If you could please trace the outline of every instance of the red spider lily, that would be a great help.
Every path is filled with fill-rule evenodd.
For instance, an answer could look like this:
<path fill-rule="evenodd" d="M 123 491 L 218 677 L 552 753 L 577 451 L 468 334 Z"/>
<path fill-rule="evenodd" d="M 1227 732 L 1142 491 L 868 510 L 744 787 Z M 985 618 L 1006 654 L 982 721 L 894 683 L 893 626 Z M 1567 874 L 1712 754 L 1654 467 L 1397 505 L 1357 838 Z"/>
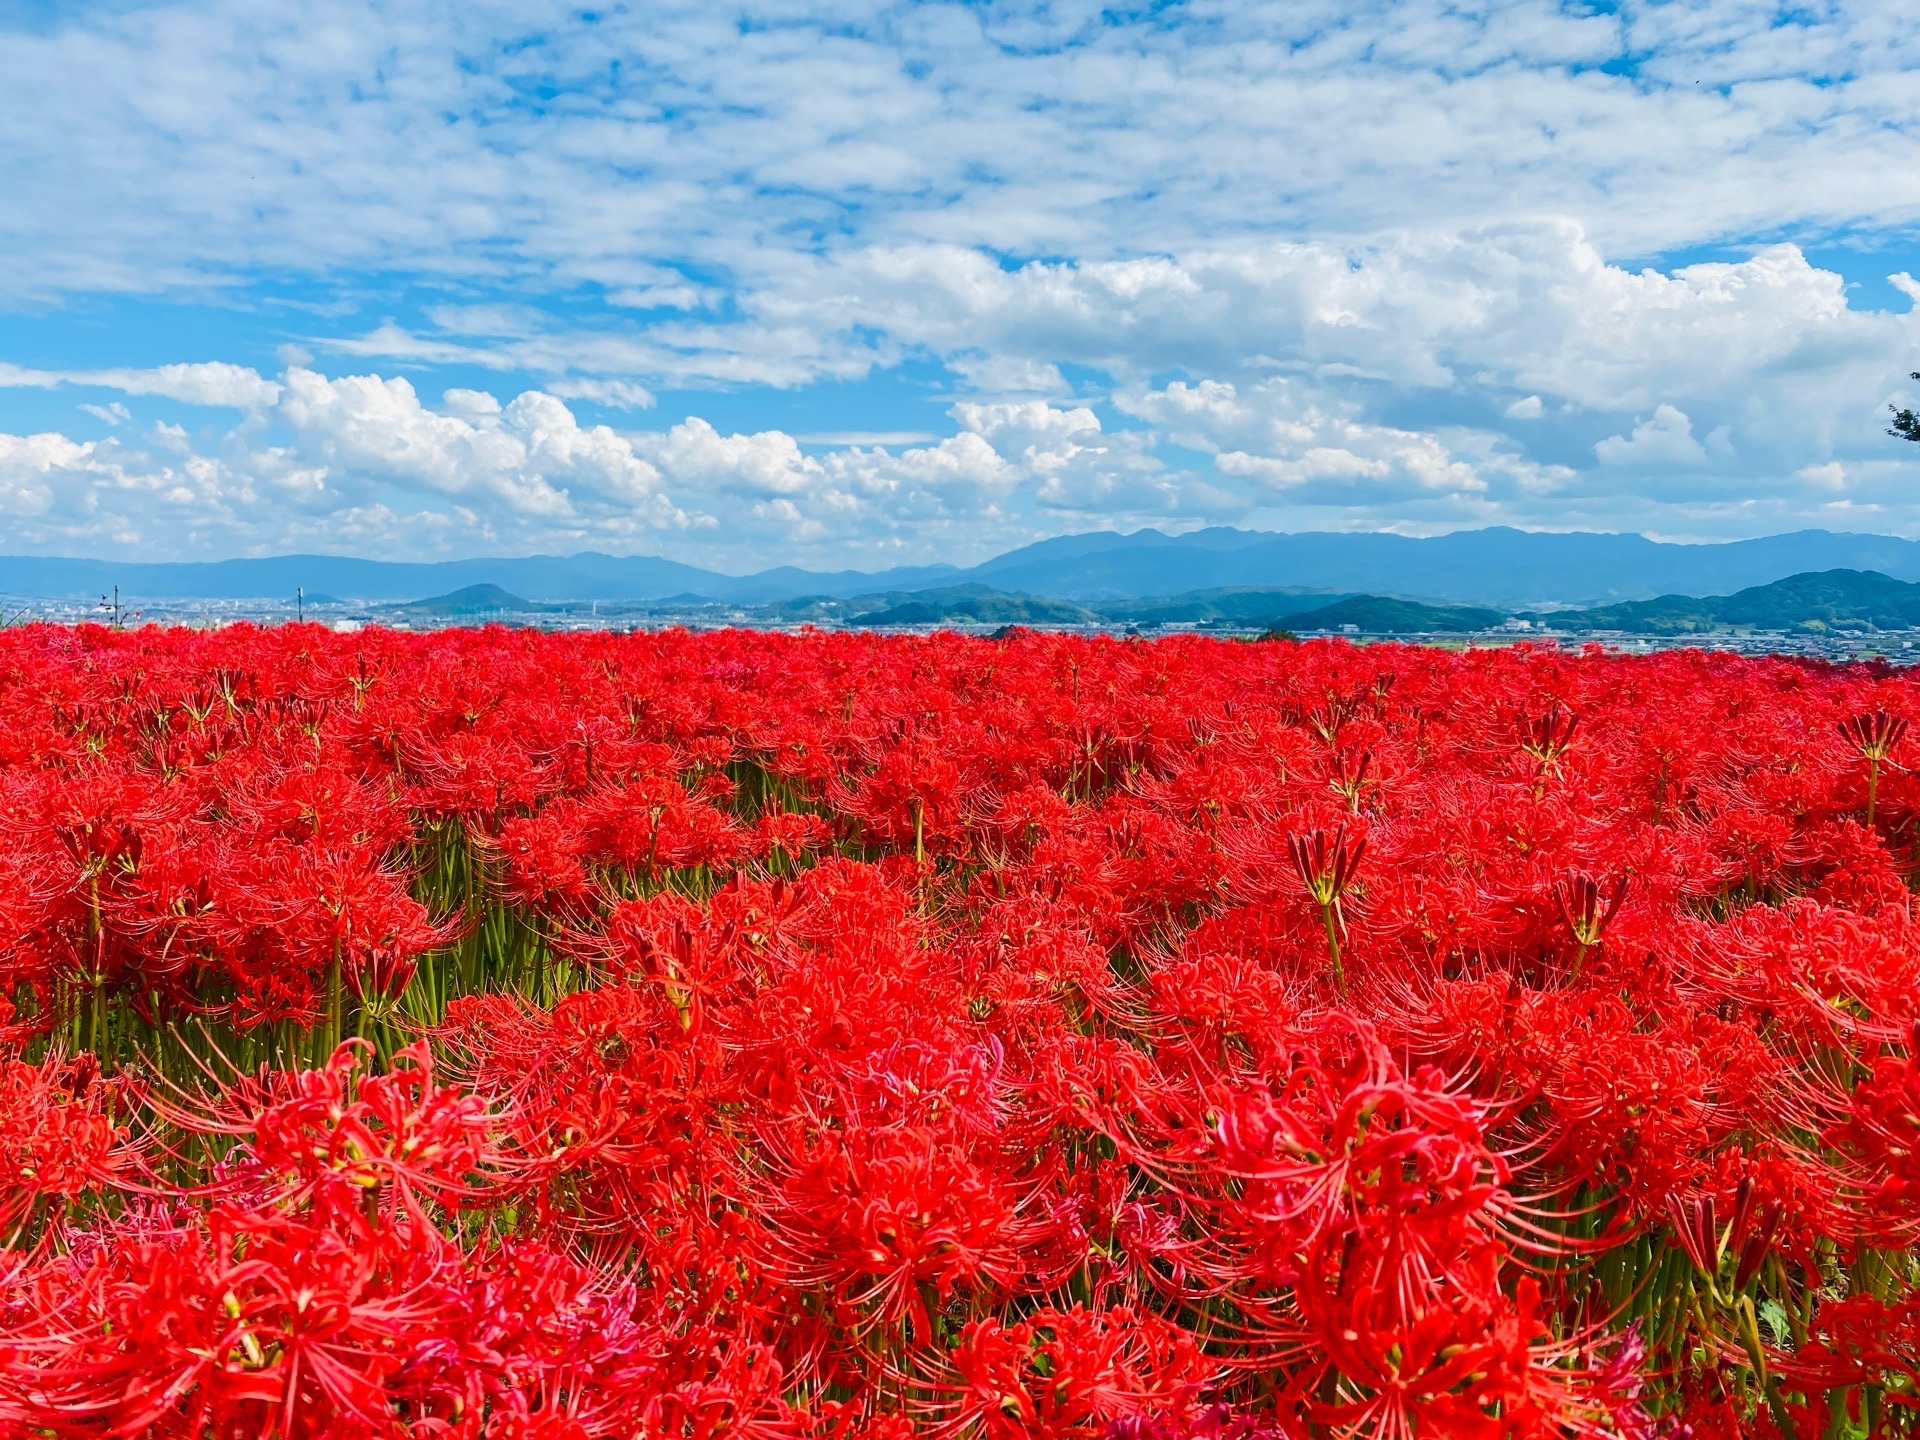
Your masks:
<path fill-rule="evenodd" d="M 1336 989 L 1344 995 L 1345 982 L 1341 958 L 1341 939 L 1347 933 L 1341 899 L 1350 888 L 1368 843 L 1364 833 L 1348 841 L 1343 823 L 1330 838 L 1324 830 L 1288 836 L 1288 848 L 1295 872 L 1320 910 L 1329 952 L 1330 966 Z"/>
<path fill-rule="evenodd" d="M 1873 1055 L 1870 1075 L 1848 1096 L 1846 1116 L 1830 1126 L 1824 1137 L 1828 1144 L 1863 1167 L 1873 1209 L 1870 1231 L 1909 1244 L 1920 1232 L 1920 1021 L 1916 1021 L 1903 1058 L 1885 1054 Z"/>
<path fill-rule="evenodd" d="M 1906 732 L 1909 722 L 1882 709 L 1850 717 L 1840 722 L 1838 727 L 1843 737 L 1847 739 L 1870 761 L 1884 760 Z"/>
<path fill-rule="evenodd" d="M 840 634 L 98 630 L 30 626 L 0 632 L 0 1434 L 67 1436 L 724 1436 L 883 1440 L 993 1433 L 1151 1440 L 1427 1434 L 1605 1436 L 1898 1433 L 1920 1374 L 1917 1290 L 1920 938 L 1907 878 L 1919 788 L 1893 758 L 1912 680 L 1897 671 L 1677 651 L 1651 656 L 1010 635 L 996 640 Z M 1362 934 L 1367 984 L 1345 990 Z"/>
<path fill-rule="evenodd" d="M 1543 776 L 1560 774 L 1560 760 L 1572 746 L 1579 728 L 1579 716 L 1556 701 L 1553 707 L 1543 714 L 1528 720 L 1523 727 L 1522 747 L 1537 763 Z"/>
<path fill-rule="evenodd" d="M 1881 766 L 1908 729 L 1908 720 L 1878 709 L 1871 712 L 1858 714 L 1839 722 L 1839 731 L 1866 759 L 1868 767 L 1868 800 L 1866 822 L 1871 827 L 1873 823 Z"/>
<path fill-rule="evenodd" d="M 0 1060 L 0 1133 L 6 1140 L 0 1151 L 0 1230 L 12 1231 L 26 1222 L 48 1200 L 64 1203 L 128 1180 L 124 1099 L 115 1095 L 115 1087 L 101 1079 L 89 1056 L 74 1063 L 51 1059 L 35 1065 L 18 1060 Z"/>
<path fill-rule="evenodd" d="M 1332 787 L 1344 800 L 1349 811 L 1355 813 L 1359 811 L 1361 795 L 1368 781 L 1368 773 L 1373 757 L 1371 751 L 1361 751 L 1356 759 L 1350 758 L 1347 752 L 1342 751 L 1336 755 L 1333 766 Z"/>
<path fill-rule="evenodd" d="M 1589 951 L 1599 945 L 1627 893 L 1630 878 L 1621 873 L 1608 887 L 1588 875 L 1575 875 L 1555 882 L 1555 893 L 1561 913 L 1578 947 L 1572 972 L 1577 976 Z"/>
<path fill-rule="evenodd" d="M 1116 1308 L 1100 1313 L 1077 1307 L 1067 1311 L 1044 1307 L 1017 1323 L 975 1322 L 959 1338 L 952 1355 L 961 1395 L 955 1421 L 1001 1440 L 1086 1434 L 1093 1425 L 1119 1420 L 1180 1396 L 1206 1373 L 1191 1336 L 1153 1315 Z"/>

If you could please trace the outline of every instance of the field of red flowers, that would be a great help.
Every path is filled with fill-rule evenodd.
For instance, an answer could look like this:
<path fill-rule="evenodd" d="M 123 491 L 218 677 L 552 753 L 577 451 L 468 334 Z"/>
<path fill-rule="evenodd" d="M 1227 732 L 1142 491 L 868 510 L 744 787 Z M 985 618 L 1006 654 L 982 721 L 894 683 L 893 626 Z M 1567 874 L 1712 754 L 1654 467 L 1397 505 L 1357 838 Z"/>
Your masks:
<path fill-rule="evenodd" d="M 1920 1429 L 1920 923 L 1920 789 L 1902 733 L 1920 695 L 1899 673 L 1688 653 L 1651 657 L 1256 642 L 741 634 L 333 633 L 300 626 L 201 633 L 34 627 L 0 632 L 0 1435 L 220 1437 L 1086 1437 L 1865 1436 Z"/>

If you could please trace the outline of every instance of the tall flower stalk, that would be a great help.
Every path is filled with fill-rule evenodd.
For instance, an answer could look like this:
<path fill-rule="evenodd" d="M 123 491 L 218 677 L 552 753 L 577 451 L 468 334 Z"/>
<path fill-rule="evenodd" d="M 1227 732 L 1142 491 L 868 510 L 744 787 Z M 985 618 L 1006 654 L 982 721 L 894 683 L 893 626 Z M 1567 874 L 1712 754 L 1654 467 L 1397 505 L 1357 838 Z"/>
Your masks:
<path fill-rule="evenodd" d="M 1908 726 L 1907 720 L 1880 709 L 1851 716 L 1839 724 L 1839 731 L 1862 755 L 1867 765 L 1867 799 L 1866 824 L 1871 828 L 1874 823 L 1880 772 L 1890 753 L 1904 735 Z"/>
<path fill-rule="evenodd" d="M 1328 950 L 1330 972 L 1337 994 L 1346 995 L 1346 980 L 1342 960 L 1342 942 L 1347 933 L 1342 901 L 1354 881 L 1358 867 L 1368 845 L 1365 834 L 1348 839 L 1344 822 L 1330 837 L 1323 829 L 1288 836 L 1288 847 L 1294 870 L 1319 910 Z"/>

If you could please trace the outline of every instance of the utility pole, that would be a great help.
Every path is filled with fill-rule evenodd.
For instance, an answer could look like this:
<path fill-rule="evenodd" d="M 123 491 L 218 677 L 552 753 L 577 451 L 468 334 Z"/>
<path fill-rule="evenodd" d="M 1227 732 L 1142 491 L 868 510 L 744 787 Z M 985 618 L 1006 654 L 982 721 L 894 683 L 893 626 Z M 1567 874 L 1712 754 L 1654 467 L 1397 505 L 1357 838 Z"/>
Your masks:
<path fill-rule="evenodd" d="M 118 630 L 123 626 L 119 587 L 116 583 L 113 588 L 113 600 L 112 604 L 113 618 L 113 627 Z"/>
<path fill-rule="evenodd" d="M 296 588 L 297 620 L 303 623 L 304 615 L 304 588 L 301 586 Z"/>

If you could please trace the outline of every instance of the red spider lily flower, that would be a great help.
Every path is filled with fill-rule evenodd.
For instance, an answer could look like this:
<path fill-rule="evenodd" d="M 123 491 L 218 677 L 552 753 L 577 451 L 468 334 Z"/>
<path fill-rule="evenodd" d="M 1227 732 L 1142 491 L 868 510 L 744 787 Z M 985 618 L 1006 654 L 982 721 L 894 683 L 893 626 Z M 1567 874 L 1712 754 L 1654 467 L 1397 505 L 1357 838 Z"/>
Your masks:
<path fill-rule="evenodd" d="M 1717 1272 L 1721 1252 L 1715 1226 L 1714 1203 L 1712 1196 L 1700 1196 L 1685 1200 L 1675 1195 L 1668 1195 L 1667 1208 L 1676 1239 L 1698 1273 L 1709 1277 Z"/>
<path fill-rule="evenodd" d="M 1101 1440 L 1293 1440 L 1294 1432 L 1270 1415 L 1235 1410 L 1224 1404 L 1214 1404 L 1200 1409 L 1118 1417 L 1109 1424 Z"/>
<path fill-rule="evenodd" d="M 1608 886 L 1583 873 L 1555 881 L 1555 893 L 1561 913 L 1578 946 L 1572 972 L 1577 977 L 1589 951 L 1599 945 L 1628 891 L 1629 877 L 1622 873 Z"/>
<path fill-rule="evenodd" d="M 975 1322 L 965 1329 L 952 1353 L 961 1396 L 954 1422 L 1004 1440 L 1083 1435 L 1095 1424 L 1111 1422 L 1179 1396 L 1206 1372 L 1191 1337 L 1157 1316 L 1117 1307 L 1101 1313 L 1077 1306 L 1067 1310 L 1040 1308 L 1017 1323 Z"/>
<path fill-rule="evenodd" d="M 1360 807 L 1360 799 L 1368 780 L 1368 772 L 1373 759 L 1372 751 L 1361 751 L 1356 758 L 1350 758 L 1348 752 L 1342 751 L 1335 756 L 1331 786 L 1344 800 L 1349 811 L 1357 813 Z"/>
<path fill-rule="evenodd" d="M 1784 1213 L 1784 1207 L 1777 1201 L 1768 1204 L 1761 1210 L 1758 1225 L 1748 1225 L 1737 1219 L 1731 1233 L 1733 1252 L 1737 1257 L 1733 1286 L 1736 1291 L 1745 1290 L 1758 1273 L 1770 1252 L 1774 1236 Z"/>
<path fill-rule="evenodd" d="M 1288 836 L 1289 851 L 1297 874 L 1316 902 L 1324 906 L 1334 906 L 1350 886 L 1367 845 L 1366 835 L 1358 835 L 1348 842 L 1343 824 L 1330 838 L 1324 830 L 1316 830 L 1304 835 L 1297 834 Z"/>
<path fill-rule="evenodd" d="M 1871 760 L 1884 760 L 1904 735 L 1909 722 L 1882 709 L 1851 716 L 1837 725 L 1841 735 L 1852 743 L 1862 756 Z"/>
<path fill-rule="evenodd" d="M 65 1201 L 127 1180 L 126 1125 L 116 1123 L 115 1087 L 103 1082 L 88 1056 L 71 1063 L 52 1058 L 35 1065 L 18 1060 L 0 1060 L 0 1224 L 0 1229 L 13 1230 L 27 1221 L 45 1200 Z"/>
<path fill-rule="evenodd" d="M 823 1139 L 791 1157 L 778 1200 L 767 1206 L 774 1254 L 790 1284 L 827 1287 L 849 1305 L 887 1323 L 909 1322 L 914 1342 L 925 1346 L 933 1335 L 932 1316 L 960 1287 L 991 1286 L 1012 1278 L 1008 1268 L 1020 1230 L 1012 1192 L 990 1163 L 928 1129 L 886 1128 Z"/>
<path fill-rule="evenodd" d="M 1579 716 L 1557 702 L 1549 711 L 1524 723 L 1522 747 L 1537 763 L 1543 775 L 1559 775 L 1560 761 L 1572 746 L 1579 729 Z"/>
<path fill-rule="evenodd" d="M 1345 994 L 1340 941 L 1347 931 L 1341 901 L 1352 884 L 1368 843 L 1364 833 L 1348 841 L 1343 823 L 1330 838 L 1324 830 L 1288 836 L 1288 848 L 1295 872 L 1320 910 L 1329 950 L 1330 966 L 1336 989 Z"/>
<path fill-rule="evenodd" d="M 1858 1167 L 1860 1184 L 1874 1207 L 1866 1230 L 1890 1242 L 1909 1243 L 1920 1234 L 1920 1021 L 1914 1021 L 1904 1057 L 1882 1053 L 1872 1058 L 1870 1075 L 1848 1096 L 1846 1116 L 1828 1127 L 1823 1139 Z"/>
<path fill-rule="evenodd" d="M 1884 710 L 1874 710 L 1849 717 L 1838 724 L 1839 733 L 1852 744 L 1866 760 L 1868 765 L 1868 800 L 1866 822 L 1870 828 L 1873 824 L 1881 766 L 1906 732 L 1909 722 Z"/>

